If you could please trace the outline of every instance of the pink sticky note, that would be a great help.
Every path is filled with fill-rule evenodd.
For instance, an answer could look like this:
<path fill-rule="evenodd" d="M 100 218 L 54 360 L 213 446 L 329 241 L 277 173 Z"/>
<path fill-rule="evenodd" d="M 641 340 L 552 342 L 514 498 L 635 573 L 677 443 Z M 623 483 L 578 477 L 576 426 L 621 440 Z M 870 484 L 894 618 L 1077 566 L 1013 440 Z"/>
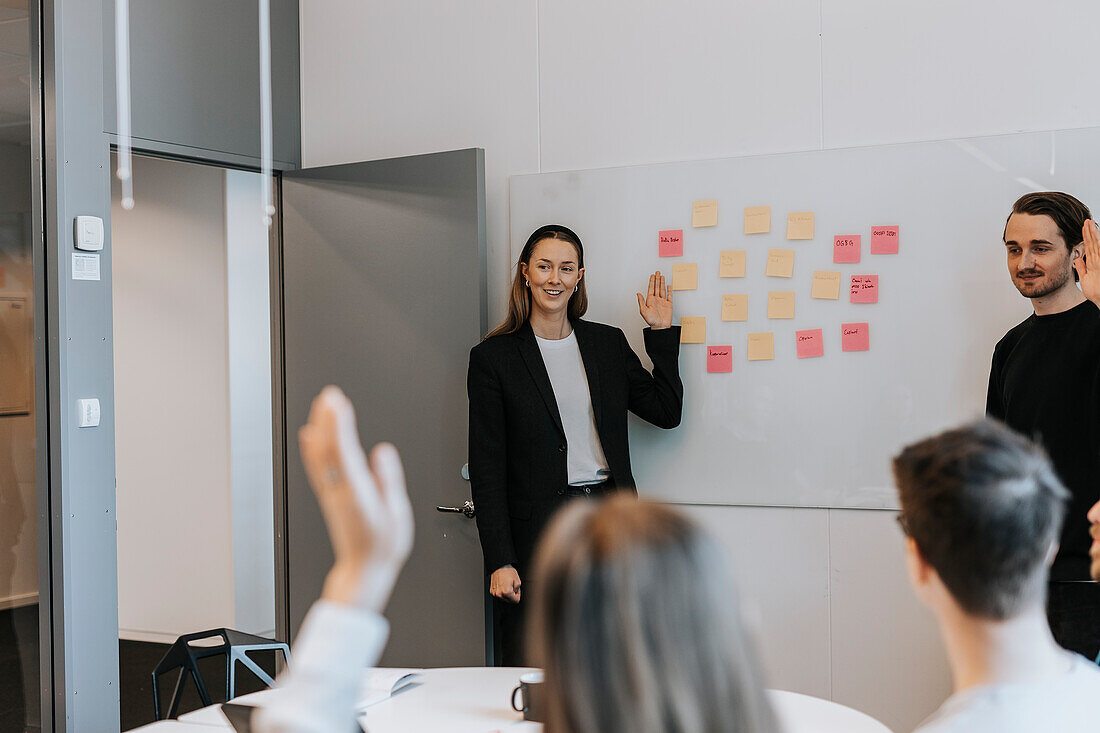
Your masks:
<path fill-rule="evenodd" d="M 732 347 L 728 345 L 723 345 L 719 346 L 707 346 L 707 373 L 713 373 L 732 372 Z"/>
<path fill-rule="evenodd" d="M 871 243 L 870 248 L 871 254 L 898 254 L 899 232 L 899 226 L 874 226 L 872 230 Z"/>
<path fill-rule="evenodd" d="M 824 353 L 822 329 L 813 329 L 809 330 L 795 331 L 797 358 L 821 357 Z"/>
<path fill-rule="evenodd" d="M 683 255 L 683 229 L 679 230 L 663 230 L 659 232 L 659 257 L 677 257 Z"/>
<path fill-rule="evenodd" d="M 878 297 L 878 285 L 879 277 L 876 275 L 852 275 L 850 283 L 850 302 L 863 304 L 872 303 L 877 303 Z"/>
<path fill-rule="evenodd" d="M 836 235 L 834 238 L 834 244 L 833 263 L 856 263 L 860 262 L 861 235 Z"/>
<path fill-rule="evenodd" d="M 869 350 L 869 323 L 848 323 L 842 325 L 842 351 L 865 351 Z"/>

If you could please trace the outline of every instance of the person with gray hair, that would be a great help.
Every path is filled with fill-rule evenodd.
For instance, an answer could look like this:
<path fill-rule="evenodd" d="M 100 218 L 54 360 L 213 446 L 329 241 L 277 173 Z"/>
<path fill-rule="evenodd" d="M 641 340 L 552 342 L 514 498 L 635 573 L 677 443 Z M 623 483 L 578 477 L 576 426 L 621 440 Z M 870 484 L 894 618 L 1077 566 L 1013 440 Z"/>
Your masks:
<path fill-rule="evenodd" d="M 932 610 L 938 622 L 954 678 L 954 694 L 917 729 L 920 733 L 1018 733 L 1037 731 L 1081 732 L 1097 730 L 1096 701 L 1100 699 L 1100 669 L 1080 655 L 1062 649 L 1054 640 L 1044 612 L 1049 567 L 1055 555 L 1069 495 L 1042 448 L 998 422 L 987 418 L 907 446 L 892 462 L 901 505 L 898 521 L 906 537 L 905 552 L 910 581 L 919 599 Z"/>

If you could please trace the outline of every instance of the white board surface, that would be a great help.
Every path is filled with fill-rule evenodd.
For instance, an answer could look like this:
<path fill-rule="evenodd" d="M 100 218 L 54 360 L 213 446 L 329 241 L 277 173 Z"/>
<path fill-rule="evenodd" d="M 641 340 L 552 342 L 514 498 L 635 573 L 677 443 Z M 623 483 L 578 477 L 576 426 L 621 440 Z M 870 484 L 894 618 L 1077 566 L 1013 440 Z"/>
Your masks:
<path fill-rule="evenodd" d="M 635 294 L 656 268 L 670 276 L 674 262 L 698 263 L 698 289 L 674 294 L 675 324 L 681 316 L 706 316 L 706 344 L 682 344 L 680 366 L 686 390 L 682 426 L 666 432 L 631 417 L 631 462 L 641 495 L 672 502 L 896 509 L 888 461 L 905 443 L 982 415 L 992 349 L 1002 335 L 1032 312 L 1008 278 L 1002 241 L 1003 225 L 1014 199 L 1031 190 L 1065 190 L 1100 208 L 1100 127 L 1073 130 L 521 176 L 511 178 L 510 223 L 513 261 L 533 229 L 554 222 L 570 227 L 583 239 L 590 306 L 586 318 L 620 326 L 647 367 Z M 848 280 L 854 273 L 879 275 L 879 302 L 873 305 L 848 303 Z M 839 301 L 810 299 L 813 270 L 841 271 L 843 279 Z M 842 353 L 840 327 L 849 321 L 870 323 L 870 351 Z M 870 255 L 871 227 L 899 225 L 900 245 L 897 255 Z M 806 242 L 785 239 L 788 212 L 815 211 L 815 238 Z M 862 234 L 861 262 L 833 264 L 833 235 Z M 774 332 L 775 360 L 749 362 L 745 356 L 748 333 Z M 767 297 L 770 290 L 797 292 L 794 319 L 767 319 Z M 824 357 L 796 359 L 794 332 L 822 328 Z M 764 275 L 769 248 L 796 250 L 792 279 Z M 743 235 L 743 208 L 770 205 L 771 233 Z M 748 293 L 749 313 L 747 322 L 721 321 L 722 294 Z M 733 372 L 707 374 L 705 345 L 732 345 Z M 719 278 L 719 251 L 747 250 L 745 278 Z M 718 226 L 692 229 L 692 201 L 718 199 Z M 658 230 L 684 229 L 684 256 L 658 258 Z"/>

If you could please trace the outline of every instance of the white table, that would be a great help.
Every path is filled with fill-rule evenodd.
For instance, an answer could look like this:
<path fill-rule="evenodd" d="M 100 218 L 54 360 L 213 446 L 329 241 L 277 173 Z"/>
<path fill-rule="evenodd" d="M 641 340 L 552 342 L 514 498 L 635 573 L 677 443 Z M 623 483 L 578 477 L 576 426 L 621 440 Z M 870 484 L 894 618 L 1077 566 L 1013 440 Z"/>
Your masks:
<path fill-rule="evenodd" d="M 420 683 L 404 689 L 389 699 L 368 708 L 362 720 L 370 733 L 535 733 L 542 730 L 540 725 L 523 721 L 510 707 L 509 700 L 520 675 L 531 670 L 518 668 L 478 668 L 431 668 L 423 673 Z M 867 715 L 836 703 L 792 692 L 769 690 L 768 694 L 787 733 L 891 733 L 886 726 Z M 179 721 L 164 721 L 139 729 L 153 733 L 205 733 L 214 729 L 233 730 L 216 704 L 181 716 Z M 278 690 L 267 690 L 234 699 L 239 704 L 262 705 L 268 697 L 278 694 Z"/>

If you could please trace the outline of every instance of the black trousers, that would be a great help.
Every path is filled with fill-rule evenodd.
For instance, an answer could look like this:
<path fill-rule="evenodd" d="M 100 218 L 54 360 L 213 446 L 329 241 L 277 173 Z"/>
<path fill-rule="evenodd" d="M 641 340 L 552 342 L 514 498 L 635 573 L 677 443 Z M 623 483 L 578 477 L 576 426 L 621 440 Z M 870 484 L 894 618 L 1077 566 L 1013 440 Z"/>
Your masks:
<path fill-rule="evenodd" d="M 1091 660 L 1096 660 L 1100 650 L 1100 583 L 1085 581 L 1051 581 L 1048 588 L 1047 614 L 1052 633 L 1056 641 L 1066 649 L 1079 653 Z"/>

